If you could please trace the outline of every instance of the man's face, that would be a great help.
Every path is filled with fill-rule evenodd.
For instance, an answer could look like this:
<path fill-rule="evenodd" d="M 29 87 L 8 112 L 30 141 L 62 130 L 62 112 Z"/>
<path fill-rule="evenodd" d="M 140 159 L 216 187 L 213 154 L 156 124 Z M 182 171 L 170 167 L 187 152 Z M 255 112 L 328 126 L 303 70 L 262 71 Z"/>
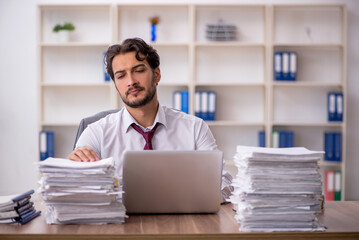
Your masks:
<path fill-rule="evenodd" d="M 159 81 L 161 76 L 159 68 L 156 68 L 153 72 L 150 66 L 146 60 L 142 61 L 137 60 L 135 56 L 135 52 L 128 52 L 130 53 L 121 54 L 114 57 L 112 64 L 114 75 L 114 79 L 116 88 L 119 93 L 121 98 L 126 105 L 133 108 L 136 108 L 144 106 L 153 100 L 156 95 L 156 86 Z"/>

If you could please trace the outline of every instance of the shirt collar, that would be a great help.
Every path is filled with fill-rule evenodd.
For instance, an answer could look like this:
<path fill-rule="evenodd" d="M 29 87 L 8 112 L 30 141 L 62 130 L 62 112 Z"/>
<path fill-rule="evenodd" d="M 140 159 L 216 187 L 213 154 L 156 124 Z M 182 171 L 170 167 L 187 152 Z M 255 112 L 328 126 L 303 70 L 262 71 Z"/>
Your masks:
<path fill-rule="evenodd" d="M 144 131 L 144 128 L 139 124 L 137 122 L 128 111 L 126 107 L 124 107 L 123 118 L 124 127 L 125 133 L 127 133 L 132 123 L 134 123 L 141 127 Z M 152 129 L 156 124 L 157 123 L 159 123 L 163 125 L 167 128 L 167 123 L 165 113 L 163 107 L 159 104 L 158 110 L 155 118 L 154 123 L 151 127 L 148 127 L 148 129 Z"/>

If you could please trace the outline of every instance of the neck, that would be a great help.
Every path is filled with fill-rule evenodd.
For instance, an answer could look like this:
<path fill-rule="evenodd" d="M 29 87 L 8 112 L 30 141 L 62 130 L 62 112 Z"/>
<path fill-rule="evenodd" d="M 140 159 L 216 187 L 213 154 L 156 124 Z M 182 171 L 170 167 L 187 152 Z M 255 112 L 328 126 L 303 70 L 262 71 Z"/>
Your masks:
<path fill-rule="evenodd" d="M 153 101 L 152 101 L 144 106 L 137 108 L 132 108 L 126 105 L 125 107 L 134 119 L 142 126 L 146 128 L 152 126 L 154 123 L 156 115 L 158 110 L 159 104 L 157 98 L 154 98 Z"/>

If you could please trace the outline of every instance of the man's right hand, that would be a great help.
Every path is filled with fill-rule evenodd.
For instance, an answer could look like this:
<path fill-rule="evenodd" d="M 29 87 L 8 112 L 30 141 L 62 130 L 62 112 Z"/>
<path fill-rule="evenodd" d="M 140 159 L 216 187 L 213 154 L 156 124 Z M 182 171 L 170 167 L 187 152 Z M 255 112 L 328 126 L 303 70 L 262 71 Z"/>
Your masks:
<path fill-rule="evenodd" d="M 90 148 L 86 146 L 82 146 L 84 147 L 77 147 L 74 151 L 69 154 L 68 159 L 75 161 L 84 162 L 91 162 L 98 161 L 100 160 L 95 151 L 94 151 Z"/>

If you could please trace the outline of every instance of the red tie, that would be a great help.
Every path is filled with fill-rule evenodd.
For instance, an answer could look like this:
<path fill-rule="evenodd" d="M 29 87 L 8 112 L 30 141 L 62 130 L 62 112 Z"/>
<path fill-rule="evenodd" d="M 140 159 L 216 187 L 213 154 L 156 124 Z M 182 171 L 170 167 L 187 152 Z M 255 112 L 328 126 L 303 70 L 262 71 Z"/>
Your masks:
<path fill-rule="evenodd" d="M 145 147 L 144 145 L 144 150 L 153 150 L 151 141 L 153 136 L 155 132 L 157 127 L 158 127 L 158 123 L 157 122 L 155 126 L 151 131 L 145 132 L 139 127 L 139 126 L 134 123 L 132 123 L 131 126 L 138 132 L 143 136 L 146 142 Z"/>

